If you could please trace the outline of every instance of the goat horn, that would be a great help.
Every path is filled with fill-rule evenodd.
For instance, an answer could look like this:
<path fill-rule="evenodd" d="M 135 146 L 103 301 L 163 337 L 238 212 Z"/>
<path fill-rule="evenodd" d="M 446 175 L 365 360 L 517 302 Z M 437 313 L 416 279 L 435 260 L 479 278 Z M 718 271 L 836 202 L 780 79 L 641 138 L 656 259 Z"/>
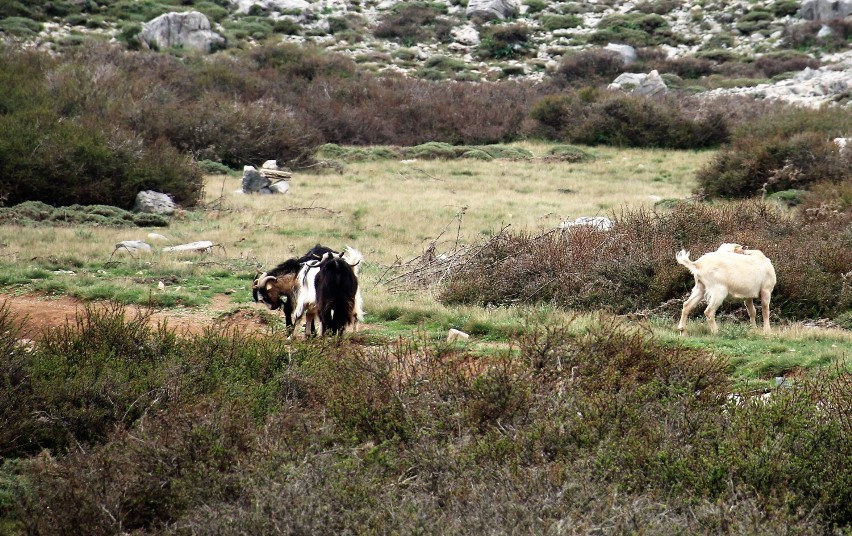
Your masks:
<path fill-rule="evenodd" d="M 266 277 L 266 272 L 258 272 L 253 282 L 252 287 L 254 289 L 259 288 L 259 281 L 264 278 Z"/>
<path fill-rule="evenodd" d="M 267 275 L 262 278 L 258 280 L 257 287 L 255 288 L 262 288 L 266 286 L 271 280 L 275 280 L 278 279 L 274 276 Z"/>

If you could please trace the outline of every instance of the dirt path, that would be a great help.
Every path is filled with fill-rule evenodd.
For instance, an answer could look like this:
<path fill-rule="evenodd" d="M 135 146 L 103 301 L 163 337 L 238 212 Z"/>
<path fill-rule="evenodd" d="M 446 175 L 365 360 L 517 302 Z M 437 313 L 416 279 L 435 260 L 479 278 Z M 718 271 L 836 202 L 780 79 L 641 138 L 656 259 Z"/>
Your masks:
<path fill-rule="evenodd" d="M 264 331 L 266 326 L 260 309 L 235 307 L 226 295 L 217 295 L 208 308 L 180 308 L 158 309 L 151 316 L 152 325 L 164 320 L 179 332 L 199 333 L 206 327 L 212 325 L 221 325 L 238 327 L 247 331 L 256 332 Z M 54 297 L 30 294 L 17 296 L 0 293 L 0 305 L 4 302 L 13 316 L 22 321 L 23 337 L 38 339 L 46 329 L 64 326 L 84 310 L 86 303 L 67 296 Z M 127 306 L 126 315 L 130 318 L 139 311 L 146 309 L 138 306 Z M 97 301 L 91 305 L 98 307 Z"/>

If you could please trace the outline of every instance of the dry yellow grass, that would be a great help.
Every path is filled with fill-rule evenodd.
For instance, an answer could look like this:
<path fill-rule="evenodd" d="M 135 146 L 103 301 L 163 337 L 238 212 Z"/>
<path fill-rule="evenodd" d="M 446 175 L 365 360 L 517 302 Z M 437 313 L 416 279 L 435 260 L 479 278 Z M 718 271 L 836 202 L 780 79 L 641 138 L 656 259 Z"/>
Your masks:
<path fill-rule="evenodd" d="M 472 160 L 357 163 L 347 165 L 343 174 L 296 174 L 291 182 L 291 192 L 286 196 L 244 196 L 232 193 L 239 188 L 239 178 L 209 178 L 206 190 L 207 203 L 212 204 L 222 195 L 222 206 L 233 211 L 216 220 L 224 242 L 243 241 L 248 253 L 268 265 L 293 252 L 301 252 L 317 242 L 339 247 L 348 243 L 362 250 L 374 262 L 387 263 L 416 256 L 444 230 L 439 248 L 452 246 L 457 237 L 461 217 L 460 241 L 473 242 L 510 224 L 513 229 L 535 230 L 556 227 L 564 218 L 595 215 L 610 215 L 626 208 L 647 207 L 662 198 L 682 198 L 690 195 L 695 171 L 713 155 L 708 152 L 680 152 L 598 148 L 590 150 L 599 158 L 589 163 L 547 163 L 540 161 L 505 161 L 481 162 Z M 525 144 L 535 154 L 543 154 L 548 146 Z"/>

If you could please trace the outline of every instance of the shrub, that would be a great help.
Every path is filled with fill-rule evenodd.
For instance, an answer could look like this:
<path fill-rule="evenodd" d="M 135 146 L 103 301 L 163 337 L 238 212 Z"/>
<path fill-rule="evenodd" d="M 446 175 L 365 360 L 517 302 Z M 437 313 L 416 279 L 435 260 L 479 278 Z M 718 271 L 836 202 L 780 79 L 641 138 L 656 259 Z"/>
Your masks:
<path fill-rule="evenodd" d="M 747 35 L 768 29 L 775 17 L 767 11 L 757 10 L 752 10 L 743 15 L 736 23 L 736 28 L 745 35 Z"/>
<path fill-rule="evenodd" d="M 807 47 L 817 47 L 830 51 L 843 50 L 848 47 L 849 40 L 852 35 L 852 21 L 845 19 L 836 18 L 826 21 L 812 21 L 785 26 L 782 36 L 786 45 L 792 48 L 799 49 Z M 827 37 L 818 38 L 817 35 L 823 26 L 827 26 L 832 31 Z"/>
<path fill-rule="evenodd" d="M 548 158 L 561 161 L 574 162 L 585 162 L 594 160 L 596 158 L 591 154 L 578 147 L 569 145 L 556 145 L 547 150 L 546 155 Z"/>
<path fill-rule="evenodd" d="M 0 447 L 6 460 L 0 467 L 0 516 L 3 526 L 32 533 L 92 534 L 189 532 L 199 534 L 348 532 L 453 533 L 465 528 L 478 533 L 500 533 L 507 525 L 542 534 L 569 521 L 597 532 L 700 533 L 717 526 L 734 533 L 829 533 L 852 523 L 849 496 L 852 424 L 848 414 L 852 373 L 840 365 L 772 392 L 766 399 L 733 392 L 725 361 L 706 352 L 655 339 L 649 331 L 602 314 L 585 325 L 531 316 L 512 338 L 513 350 L 496 356 L 470 353 L 424 339 L 363 346 L 357 342 L 323 340 L 299 344 L 212 330 L 198 336 L 178 336 L 166 329 L 142 330 L 107 314 L 69 327 L 67 346 L 55 339 L 46 350 L 40 340 L 24 347 L 0 308 Z M 43 430 L 101 424 L 94 416 L 107 412 L 122 418 L 104 433 L 65 449 L 40 440 Z M 677 221 L 688 224 L 687 211 Z M 728 216 L 744 213 L 738 206 Z"/>
<path fill-rule="evenodd" d="M 728 123 L 719 111 L 711 111 L 704 116 L 696 116 L 687 109 L 685 101 L 671 98 L 656 102 L 644 98 L 616 93 L 595 94 L 582 92 L 561 96 L 548 96 L 536 103 L 531 112 L 531 118 L 539 122 L 543 127 L 540 134 L 550 138 L 591 145 L 598 144 L 644 147 L 668 147 L 677 148 L 713 146 L 726 140 L 728 136 Z"/>
<path fill-rule="evenodd" d="M 582 25 L 582 19 L 575 15 L 544 15 L 539 20 L 541 25 L 545 30 L 552 31 L 560 29 L 567 29 L 577 27 Z"/>
<path fill-rule="evenodd" d="M 610 42 L 616 42 L 625 43 L 636 47 L 651 46 L 662 44 L 677 44 L 678 40 L 671 31 L 665 18 L 659 15 L 653 14 L 631 13 L 633 14 L 623 14 L 609 15 L 603 18 L 597 26 L 597 31 L 590 37 L 590 43 L 603 44 Z"/>
<path fill-rule="evenodd" d="M 22 37 L 33 37 L 42 30 L 42 25 L 39 23 L 28 18 L 20 17 L 7 17 L 7 18 L 0 20 L 0 32 L 13 36 Z"/>
<path fill-rule="evenodd" d="M 530 29 L 527 25 L 519 23 L 487 26 L 481 33 L 481 40 L 477 50 L 478 55 L 483 58 L 504 59 L 527 55 L 529 48 L 528 42 L 530 34 Z"/>
<path fill-rule="evenodd" d="M 822 181 L 841 182 L 852 179 L 852 173 L 849 159 L 842 157 L 836 145 L 822 134 L 814 132 L 805 132 L 788 137 L 776 136 L 762 138 L 743 136 L 737 138 L 698 173 L 697 178 L 700 187 L 709 195 L 716 197 L 749 197 L 761 192 L 769 193 L 792 189 L 807 189 L 811 184 Z"/>
<path fill-rule="evenodd" d="M 785 72 L 801 71 L 807 68 L 815 69 L 819 67 L 820 62 L 804 54 L 785 52 L 766 54 L 755 60 L 753 64 L 755 68 L 761 71 L 765 76 L 770 78 Z"/>
<path fill-rule="evenodd" d="M 771 206 L 754 201 L 716 207 L 686 203 L 675 206 L 669 213 L 628 212 L 616 218 L 613 230 L 606 232 L 584 227 L 533 237 L 522 234 L 501 233 L 479 247 L 476 258 L 466 259 L 439 290 L 439 299 L 445 303 L 492 305 L 549 303 L 575 309 L 589 310 L 608 309 L 620 314 L 641 311 L 684 296 L 692 285 L 692 276 L 673 261 L 674 252 L 684 247 L 696 254 L 715 250 L 721 242 L 745 243 L 762 250 L 774 262 L 779 281 L 773 294 L 773 312 L 785 318 L 804 318 L 839 315 L 852 308 L 852 293 L 844 293 L 843 277 L 852 259 L 851 236 L 836 233 L 841 221 L 807 225 Z"/>
<path fill-rule="evenodd" d="M 553 79 L 559 84 L 573 87 L 595 85 L 603 83 L 608 83 L 624 71 L 624 61 L 618 53 L 602 49 L 592 49 L 594 50 L 583 51 L 563 57 L 556 71 L 553 75 Z"/>
<path fill-rule="evenodd" d="M 375 37 L 396 40 L 405 46 L 409 46 L 426 41 L 435 40 L 446 42 L 450 37 L 451 23 L 444 17 L 438 16 L 445 12 L 446 8 L 433 3 L 410 2 L 397 4 L 379 23 L 373 33 Z"/>

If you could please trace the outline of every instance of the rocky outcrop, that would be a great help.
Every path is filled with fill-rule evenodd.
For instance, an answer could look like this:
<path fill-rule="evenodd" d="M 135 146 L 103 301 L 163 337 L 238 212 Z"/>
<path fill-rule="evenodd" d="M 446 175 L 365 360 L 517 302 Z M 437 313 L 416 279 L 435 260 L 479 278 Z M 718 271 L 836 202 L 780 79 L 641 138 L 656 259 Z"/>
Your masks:
<path fill-rule="evenodd" d="M 160 49 L 177 47 L 205 52 L 209 52 L 225 46 L 225 38 L 211 30 L 210 22 L 205 15 L 199 12 L 173 12 L 164 14 L 144 24 L 139 36 L 140 40 L 149 45 Z"/>
<path fill-rule="evenodd" d="M 852 15 L 852 0 L 805 0 L 801 5 L 798 14 L 802 18 L 808 20 L 828 20 L 838 18 L 843 18 Z"/>
<path fill-rule="evenodd" d="M 274 160 L 267 161 L 259 171 L 251 165 L 244 166 L 242 182 L 242 193 L 251 194 L 251 193 L 266 194 L 283 194 L 289 192 L 289 183 L 287 182 L 291 176 L 290 172 L 279 170 Z"/>
<path fill-rule="evenodd" d="M 514 16 L 519 10 L 518 4 L 513 0 L 469 0 L 466 10 L 466 14 L 468 18 L 477 18 L 481 20 L 492 20 L 497 19 L 502 20 Z"/>
<path fill-rule="evenodd" d="M 163 215 L 170 215 L 174 213 L 177 207 L 175 203 L 169 195 L 154 191 L 148 190 L 146 191 L 140 191 L 137 195 L 135 200 L 134 211 L 139 212 Z"/>
<path fill-rule="evenodd" d="M 666 93 L 668 88 L 665 83 L 656 70 L 652 70 L 649 74 L 639 73 L 624 73 L 618 76 L 608 87 L 609 89 L 630 91 L 633 94 L 643 96 L 654 96 Z"/>
<path fill-rule="evenodd" d="M 764 99 L 783 101 L 792 104 L 806 107 L 817 108 L 827 103 L 834 102 L 837 96 L 847 94 L 852 90 L 852 67 L 842 70 L 834 70 L 825 68 L 815 69 L 807 68 L 788 80 L 783 80 L 770 84 L 761 84 L 751 87 L 719 89 L 704 93 L 703 96 L 712 97 L 727 95 L 741 95 Z"/>

